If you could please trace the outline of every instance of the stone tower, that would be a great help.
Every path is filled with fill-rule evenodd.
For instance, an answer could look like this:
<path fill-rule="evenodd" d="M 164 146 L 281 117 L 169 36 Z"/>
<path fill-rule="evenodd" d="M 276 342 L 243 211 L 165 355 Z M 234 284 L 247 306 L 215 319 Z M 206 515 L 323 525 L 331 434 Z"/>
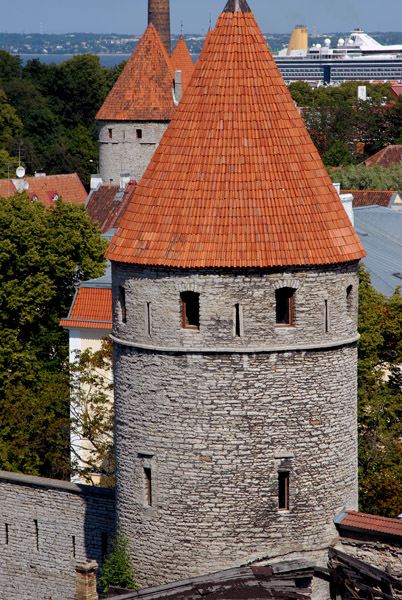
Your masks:
<path fill-rule="evenodd" d="M 99 165 L 100 176 L 105 184 L 119 184 L 121 174 L 129 174 L 132 179 L 140 180 L 157 146 L 175 111 L 175 72 L 169 57 L 154 25 L 150 23 L 120 76 L 104 102 L 96 117 L 98 121 Z"/>
<path fill-rule="evenodd" d="M 169 56 L 171 53 L 171 44 L 170 21 L 170 0 L 148 0 L 148 24 L 152 23 L 156 28 L 164 45 Z"/>
<path fill-rule="evenodd" d="M 117 493 L 117 521 L 130 540 L 130 549 L 141 585 L 157 584 L 263 559 L 306 557 L 325 562 L 325 551 L 337 535 L 332 519 L 344 507 L 357 508 L 356 363 L 358 260 L 365 254 L 245 0 L 229 0 L 197 63 L 191 82 L 122 220 L 107 252 L 113 271 Z"/>

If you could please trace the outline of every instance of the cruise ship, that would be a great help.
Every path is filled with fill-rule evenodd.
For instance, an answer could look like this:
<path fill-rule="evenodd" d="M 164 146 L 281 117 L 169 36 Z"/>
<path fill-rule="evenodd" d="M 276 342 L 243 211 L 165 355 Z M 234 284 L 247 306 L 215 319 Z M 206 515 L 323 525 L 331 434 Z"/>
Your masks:
<path fill-rule="evenodd" d="M 307 81 L 311 86 L 328 85 L 338 85 L 347 81 L 390 82 L 399 82 L 402 78 L 402 45 L 383 46 L 361 29 L 355 29 L 345 38 L 339 38 L 336 47 L 331 47 L 331 41 L 328 37 L 322 45 L 318 43 L 308 47 L 308 34 L 306 26 L 296 26 L 292 33 L 288 47 L 274 54 L 275 60 L 284 79 L 287 84 L 297 81 Z"/>

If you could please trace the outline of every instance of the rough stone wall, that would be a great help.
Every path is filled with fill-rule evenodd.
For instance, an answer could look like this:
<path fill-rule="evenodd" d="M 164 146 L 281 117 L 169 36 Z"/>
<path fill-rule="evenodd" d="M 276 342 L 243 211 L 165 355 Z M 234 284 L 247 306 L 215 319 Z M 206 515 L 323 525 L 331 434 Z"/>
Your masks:
<path fill-rule="evenodd" d="M 397 542 L 391 543 L 381 541 L 359 539 L 359 534 L 355 533 L 354 538 L 341 537 L 335 548 L 369 564 L 380 569 L 385 570 L 390 569 L 390 572 L 396 576 L 402 578 L 402 544 Z"/>
<path fill-rule="evenodd" d="M 104 183 L 118 185 L 121 173 L 130 173 L 132 179 L 139 181 L 144 173 L 159 143 L 161 138 L 169 123 L 165 122 L 100 121 L 98 125 L 99 145 L 99 172 Z M 136 133 L 141 130 L 141 134 Z"/>
<path fill-rule="evenodd" d="M 321 556 L 325 563 L 325 549 L 338 538 L 332 519 L 342 507 L 357 509 L 356 378 L 356 338 L 357 293 L 346 299 L 346 288 L 351 284 L 357 292 L 357 264 L 317 269 L 257 272 L 196 272 L 151 270 L 125 265 L 113 265 L 115 337 L 123 341 L 115 343 L 115 397 L 117 461 L 117 520 L 131 540 L 131 551 L 141 585 L 152 585 L 225 568 L 264 558 Z M 294 327 L 275 328 L 275 289 L 283 285 L 296 288 Z M 191 290 L 200 292 L 200 330 L 181 329 L 180 291 Z M 278 510 L 278 475 L 279 471 L 289 472 L 289 510 Z M 243 316 L 242 337 L 234 338 L 234 303 L 241 303 Z M 118 300 L 120 285 L 126 288 L 127 322 L 123 324 Z M 324 314 L 325 299 L 330 310 L 329 331 L 325 331 Z M 147 325 L 148 303 L 152 306 L 150 333 Z M 152 480 L 152 502 L 149 506 L 149 472 Z"/>
<path fill-rule="evenodd" d="M 94 558 L 101 566 L 106 543 L 115 530 L 113 491 L 54 480 L 4 472 L 0 472 L 0 599 L 8 600 L 74 600 L 76 585 L 76 563 Z"/>

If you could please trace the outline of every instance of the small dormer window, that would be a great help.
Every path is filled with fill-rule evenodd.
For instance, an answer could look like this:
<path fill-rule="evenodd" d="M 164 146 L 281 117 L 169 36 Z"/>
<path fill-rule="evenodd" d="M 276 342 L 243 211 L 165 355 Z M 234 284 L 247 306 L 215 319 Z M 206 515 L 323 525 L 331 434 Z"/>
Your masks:
<path fill-rule="evenodd" d="M 37 202 L 38 200 L 38 199 L 37 195 L 33 194 L 31 197 L 31 201 L 33 202 Z"/>
<path fill-rule="evenodd" d="M 294 322 L 294 297 L 295 289 L 286 287 L 275 290 L 276 302 L 276 325 L 279 326 L 289 327 L 293 326 Z"/>
<path fill-rule="evenodd" d="M 59 198 L 59 196 L 56 192 L 54 195 L 53 193 L 52 200 L 53 202 L 57 201 Z"/>
<path fill-rule="evenodd" d="M 182 328 L 187 329 L 199 329 L 199 293 L 193 292 L 191 291 L 181 292 L 182 323 Z"/>

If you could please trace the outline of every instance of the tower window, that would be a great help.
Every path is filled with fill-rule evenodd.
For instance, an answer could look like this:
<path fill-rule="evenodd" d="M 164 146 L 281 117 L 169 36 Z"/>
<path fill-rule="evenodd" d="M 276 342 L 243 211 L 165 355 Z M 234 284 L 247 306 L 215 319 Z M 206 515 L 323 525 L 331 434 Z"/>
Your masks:
<path fill-rule="evenodd" d="M 113 129 L 108 129 L 108 135 L 109 139 L 112 139 L 113 137 Z"/>
<path fill-rule="evenodd" d="M 329 331 L 329 322 L 328 305 L 328 301 L 329 300 L 325 299 L 324 304 L 324 329 L 326 333 Z"/>
<path fill-rule="evenodd" d="M 149 467 L 144 467 L 144 472 L 145 494 L 145 501 L 146 505 L 151 506 L 152 506 L 152 475 L 151 468 Z"/>
<path fill-rule="evenodd" d="M 142 139 L 142 135 L 143 135 L 142 129 L 136 129 L 136 135 L 137 139 Z"/>
<path fill-rule="evenodd" d="M 235 337 L 241 337 L 242 333 L 241 313 L 241 309 L 239 304 L 235 304 Z"/>
<path fill-rule="evenodd" d="M 285 287 L 275 290 L 276 302 L 276 326 L 293 326 L 294 316 L 294 296 L 295 290 L 292 288 Z"/>
<path fill-rule="evenodd" d="M 284 472 L 280 471 L 278 474 L 278 510 L 289 510 L 289 472 Z"/>
<path fill-rule="evenodd" d="M 121 319 L 122 323 L 126 323 L 127 321 L 126 297 L 125 288 L 121 286 L 119 288 L 119 302 L 121 315 Z"/>
<path fill-rule="evenodd" d="M 9 543 L 9 525 L 7 522 L 5 525 L 5 544 L 8 545 Z"/>
<path fill-rule="evenodd" d="M 353 286 L 351 285 L 349 285 L 346 290 L 346 296 L 347 312 L 349 316 L 352 312 L 353 306 Z"/>
<path fill-rule="evenodd" d="M 151 336 L 151 303 L 147 301 L 146 308 L 147 327 L 147 330 L 148 336 L 152 337 Z"/>
<path fill-rule="evenodd" d="M 182 327 L 185 329 L 199 329 L 199 293 L 193 292 L 191 291 L 181 292 L 182 319 Z"/>

